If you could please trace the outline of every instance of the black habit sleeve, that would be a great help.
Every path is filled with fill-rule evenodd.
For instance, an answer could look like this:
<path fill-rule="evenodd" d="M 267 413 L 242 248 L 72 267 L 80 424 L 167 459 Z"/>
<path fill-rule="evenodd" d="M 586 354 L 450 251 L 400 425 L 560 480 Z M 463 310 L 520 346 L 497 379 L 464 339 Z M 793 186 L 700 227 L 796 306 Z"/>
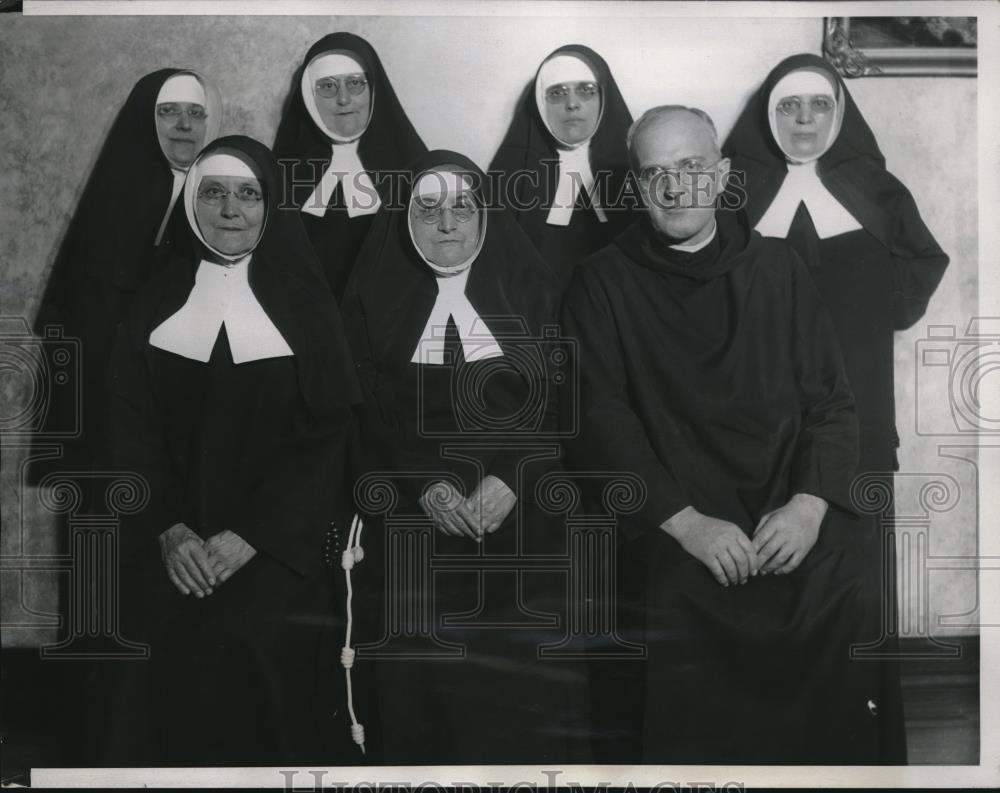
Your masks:
<path fill-rule="evenodd" d="M 109 372 L 112 447 L 114 464 L 119 470 L 140 475 L 147 483 L 149 490 L 149 503 L 137 516 L 137 524 L 143 532 L 154 538 L 183 520 L 183 489 L 171 465 L 163 424 L 143 351 L 134 344 L 125 324 L 119 326 Z"/>
<path fill-rule="evenodd" d="M 573 384 L 568 377 L 561 396 L 563 402 L 578 398 L 579 431 L 565 442 L 574 466 L 582 466 L 592 470 L 620 471 L 635 474 L 644 482 L 646 490 L 645 503 L 633 520 L 623 523 L 626 532 L 632 537 L 640 536 L 643 532 L 658 528 L 665 521 L 692 503 L 673 473 L 662 464 L 648 441 L 648 433 L 640 418 L 632 409 L 626 391 L 627 377 L 616 325 L 601 284 L 588 268 L 578 268 L 563 303 L 562 318 L 564 331 L 568 339 L 575 340 L 579 378 L 579 395 L 566 392 Z"/>
<path fill-rule="evenodd" d="M 849 493 L 857 462 L 859 435 L 853 396 L 846 378 L 840 350 L 829 315 L 805 266 L 797 255 L 792 253 L 792 300 L 795 374 L 802 413 L 802 420 L 791 469 L 789 497 L 797 493 L 812 494 L 851 512 Z"/>

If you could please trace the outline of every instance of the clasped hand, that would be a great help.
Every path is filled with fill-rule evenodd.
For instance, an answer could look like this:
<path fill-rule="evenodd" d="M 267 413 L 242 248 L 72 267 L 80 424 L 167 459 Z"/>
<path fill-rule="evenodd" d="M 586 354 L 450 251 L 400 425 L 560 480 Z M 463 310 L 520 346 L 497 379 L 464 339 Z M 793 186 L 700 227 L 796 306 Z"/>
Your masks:
<path fill-rule="evenodd" d="M 161 554 L 169 579 L 183 595 L 194 594 L 198 599 L 213 593 L 213 587 L 224 583 L 256 554 L 256 550 L 235 533 L 227 530 L 211 536 L 208 540 L 204 540 L 183 523 L 179 523 L 159 535 Z"/>
<path fill-rule="evenodd" d="M 787 574 L 796 569 L 817 541 L 820 526 L 828 505 L 823 499 L 805 494 L 796 494 L 788 503 L 762 517 L 750 539 L 736 524 L 705 515 L 690 506 L 679 512 L 660 527 L 676 539 L 686 551 L 705 565 L 721 585 L 745 584 L 749 577 L 759 574 Z"/>
<path fill-rule="evenodd" d="M 492 475 L 486 475 L 472 494 L 466 499 L 452 484 L 443 481 L 437 482 L 427 488 L 420 500 L 421 507 L 439 531 L 452 536 L 465 537 L 481 542 L 482 536 L 496 531 L 516 504 L 516 496 L 502 480 Z"/>

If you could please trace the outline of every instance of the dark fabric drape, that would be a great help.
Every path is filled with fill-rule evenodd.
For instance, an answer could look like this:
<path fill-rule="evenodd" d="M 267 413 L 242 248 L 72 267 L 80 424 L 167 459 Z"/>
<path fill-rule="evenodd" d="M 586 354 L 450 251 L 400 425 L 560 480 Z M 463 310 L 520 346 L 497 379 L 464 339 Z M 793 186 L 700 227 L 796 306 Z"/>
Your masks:
<path fill-rule="evenodd" d="M 168 257 L 173 249 L 190 249 L 181 208 L 175 205 L 159 247 L 154 244 L 171 197 L 172 173 L 157 136 L 154 108 L 157 96 L 167 79 L 185 70 L 166 68 L 146 75 L 136 83 L 112 125 L 54 261 L 36 320 L 36 332 L 44 336 L 45 326 L 58 326 L 66 336 L 79 339 L 81 381 L 79 390 L 53 389 L 58 399 L 50 405 L 49 426 L 64 427 L 74 423 L 73 416 L 79 416 L 80 437 L 64 443 L 66 454 L 59 464 L 62 470 L 88 470 L 97 465 L 106 447 L 108 420 L 104 399 L 104 384 L 117 324 L 123 319 L 155 263 Z M 216 90 L 201 78 L 207 95 Z M 210 102 L 208 111 L 218 113 L 221 108 Z"/>
<path fill-rule="evenodd" d="M 558 183 L 558 146 L 540 117 L 535 98 L 535 78 L 528 84 L 517 103 L 512 121 L 490 165 L 490 172 L 497 188 L 495 198 L 507 207 L 545 260 L 554 268 L 565 285 L 574 267 L 590 254 L 607 244 L 635 218 L 634 210 L 638 205 L 638 192 L 629 180 L 628 156 L 625 141 L 627 131 L 633 120 L 608 65 L 602 57 L 583 45 L 566 45 L 555 50 L 545 60 L 561 54 L 579 56 L 591 67 L 600 82 L 603 106 L 602 118 L 590 142 L 590 164 L 600 189 L 607 222 L 600 223 L 582 189 L 569 226 L 550 226 L 546 221 Z"/>
<path fill-rule="evenodd" d="M 283 204 L 301 208 L 313 193 L 331 160 L 331 141 L 316 125 L 306 107 L 301 94 L 301 76 L 308 64 L 318 55 L 335 50 L 349 50 L 363 66 L 368 79 L 374 106 L 370 122 L 358 143 L 358 155 L 384 202 L 391 196 L 395 177 L 388 175 L 402 169 L 427 149 L 405 112 L 375 50 L 365 39 L 349 33 L 339 32 L 325 36 L 311 46 L 292 80 L 289 97 L 274 141 L 274 152 L 282 167 L 286 192 Z M 348 218 L 342 186 L 338 185 L 329 200 L 328 211 L 321 219 L 303 212 L 302 221 L 336 299 L 341 299 L 355 259 L 374 218 L 373 214 Z"/>
<path fill-rule="evenodd" d="M 776 66 L 742 112 L 724 147 L 734 173 L 742 173 L 746 209 L 752 223 L 756 223 L 770 206 L 786 174 L 785 158 L 772 137 L 767 118 L 766 102 L 774 85 L 784 76 L 799 69 L 817 70 L 830 77 L 846 107 L 840 132 L 828 151 L 819 158 L 817 172 L 823 184 L 864 228 L 825 239 L 819 239 L 806 206 L 800 205 L 786 238 L 804 259 L 828 309 L 844 356 L 847 375 L 855 396 L 860 429 L 859 474 L 880 475 L 889 481 L 898 465 L 895 453 L 900 441 L 895 424 L 893 332 L 913 326 L 922 316 L 950 260 L 928 230 L 909 191 L 885 167 L 885 161 L 873 135 L 840 76 L 824 59 L 805 53 L 788 58 Z M 879 639 L 883 615 L 895 623 L 896 595 L 883 596 L 885 571 L 894 569 L 895 558 L 886 554 L 882 533 L 871 517 L 861 538 L 870 552 L 861 557 L 865 585 L 866 641 Z M 887 658 L 879 663 L 884 683 L 874 699 L 879 710 L 879 763 L 902 764 L 907 759 L 897 661 Z"/>
<path fill-rule="evenodd" d="M 580 434 L 566 441 L 568 466 L 633 472 L 646 483 L 646 505 L 624 527 L 632 542 L 631 558 L 644 560 L 646 662 L 642 760 L 655 763 L 865 762 L 873 722 L 865 703 L 871 692 L 845 654 L 857 620 L 859 583 L 850 560 L 858 531 L 848 496 L 857 458 L 857 423 L 833 328 L 805 266 L 791 248 L 748 231 L 741 215 L 719 211 L 717 237 L 696 253 L 673 251 L 644 218 L 577 271 L 563 305 L 564 332 L 579 343 Z M 724 588 L 658 526 L 688 504 L 707 515 L 733 522 L 750 536 L 762 515 L 784 504 L 797 492 L 820 496 L 831 504 L 816 546 L 795 575 L 752 578 L 745 586 Z M 762 685 L 756 672 L 731 668 L 750 656 L 777 684 Z M 822 741 L 801 725 L 822 720 Z"/>
<path fill-rule="evenodd" d="M 224 146 L 249 156 L 262 174 L 268 211 L 263 234 L 251 257 L 249 279 L 254 294 L 293 352 L 292 356 L 234 364 L 224 326 L 206 364 L 150 346 L 149 333 L 184 304 L 192 288 L 199 256 L 175 257 L 150 280 L 120 332 L 111 369 L 115 464 L 144 476 L 151 492 L 148 506 L 125 524 L 123 542 L 130 569 L 126 584 L 133 621 L 145 623 L 152 650 L 151 673 L 156 761 L 167 764 L 252 765 L 297 762 L 360 762 L 360 751 L 351 747 L 342 691 L 343 674 L 333 652 L 338 625 L 331 574 L 323 559 L 329 522 L 345 523 L 350 514 L 345 472 L 354 403 L 360 398 L 337 310 L 295 213 L 277 212 L 280 183 L 276 162 L 263 144 L 233 135 L 206 147 L 204 155 Z M 256 556 L 215 592 L 203 599 L 182 596 L 172 587 L 158 558 L 157 536 L 180 521 L 204 538 L 231 529 L 257 550 Z"/>

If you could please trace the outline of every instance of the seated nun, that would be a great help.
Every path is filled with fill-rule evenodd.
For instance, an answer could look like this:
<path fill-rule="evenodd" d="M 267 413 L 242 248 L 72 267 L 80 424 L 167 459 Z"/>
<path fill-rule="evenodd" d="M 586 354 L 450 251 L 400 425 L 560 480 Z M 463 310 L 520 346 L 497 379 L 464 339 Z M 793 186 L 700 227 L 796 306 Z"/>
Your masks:
<path fill-rule="evenodd" d="M 390 173 L 399 171 L 427 149 L 409 120 L 374 49 L 367 41 L 353 34 L 341 32 L 325 36 L 310 48 L 293 81 L 292 94 L 279 125 L 273 151 L 283 167 L 287 193 L 283 206 L 289 204 L 301 210 L 303 223 L 336 298 L 340 299 L 361 244 L 382 201 L 381 191 L 389 190 Z"/>
<path fill-rule="evenodd" d="M 191 167 L 181 199 L 193 242 L 155 273 L 120 330 L 111 369 L 115 465 L 144 476 L 150 490 L 146 507 L 127 521 L 124 529 L 155 552 L 143 557 L 154 686 L 155 762 L 168 765 L 255 765 L 353 763 L 363 755 L 352 743 L 339 675 L 334 678 L 332 577 L 323 556 L 327 525 L 341 516 L 346 444 L 359 394 L 336 305 L 325 286 L 297 214 L 277 211 L 281 187 L 277 164 L 265 146 L 248 138 L 232 135 L 207 146 Z"/>
<path fill-rule="evenodd" d="M 859 474 L 877 475 L 891 482 L 899 439 L 895 424 L 894 331 L 908 329 L 921 318 L 950 261 L 927 228 L 909 191 L 888 170 L 873 134 L 837 71 L 818 55 L 802 54 L 785 59 L 773 69 L 737 121 L 724 148 L 745 178 L 742 191 L 750 221 L 762 235 L 788 240 L 807 264 L 832 317 L 856 401 L 860 428 Z M 868 696 L 877 714 L 879 735 L 866 762 L 905 764 L 906 744 L 898 664 L 888 649 L 883 660 L 861 664 L 869 673 Z M 894 640 L 883 635 L 886 613 L 895 622 L 896 596 L 883 594 L 886 571 L 895 569 L 895 557 L 874 516 L 869 516 L 858 539 L 857 562 L 867 589 L 866 623 L 858 643 Z"/>
<path fill-rule="evenodd" d="M 601 56 L 583 45 L 564 45 L 544 60 L 519 100 L 507 132 L 490 166 L 491 178 L 499 180 L 495 198 L 510 210 L 537 249 L 566 283 L 574 267 L 587 256 L 607 244 L 632 221 L 639 200 L 627 183 L 628 162 L 624 136 L 633 120 L 608 66 Z"/>
<path fill-rule="evenodd" d="M 551 373 L 538 356 L 544 326 L 554 324 L 558 282 L 506 210 L 484 208 L 484 173 L 463 155 L 436 150 L 414 162 L 399 208 L 384 207 L 376 217 L 343 300 L 345 322 L 367 402 L 362 430 L 366 446 L 379 452 L 369 467 L 386 474 L 398 493 L 398 514 L 432 529 L 430 553 L 472 566 L 434 574 L 432 592 L 415 579 L 396 580 L 399 570 L 388 563 L 385 531 L 369 531 L 368 576 L 364 589 L 384 596 L 384 604 L 362 610 L 397 622 L 365 626 L 365 657 L 374 657 L 381 721 L 380 762 L 398 764 L 524 763 L 571 759 L 574 708 L 565 668 L 536 658 L 538 642 L 559 638 L 515 624 L 498 631 L 500 621 L 516 613 L 518 592 L 536 610 L 550 612 L 566 598 L 558 577 L 549 573 L 519 589 L 531 571 L 500 575 L 478 571 L 479 560 L 502 555 L 509 563 L 521 554 L 546 552 L 546 542 L 558 542 L 557 529 L 533 503 L 533 483 L 553 458 L 534 468 L 528 460 L 542 445 L 531 435 L 555 431 L 556 417 Z M 466 648 L 462 657 L 434 652 L 442 646 Z M 515 429 L 523 439 L 516 447 L 503 442 Z"/>

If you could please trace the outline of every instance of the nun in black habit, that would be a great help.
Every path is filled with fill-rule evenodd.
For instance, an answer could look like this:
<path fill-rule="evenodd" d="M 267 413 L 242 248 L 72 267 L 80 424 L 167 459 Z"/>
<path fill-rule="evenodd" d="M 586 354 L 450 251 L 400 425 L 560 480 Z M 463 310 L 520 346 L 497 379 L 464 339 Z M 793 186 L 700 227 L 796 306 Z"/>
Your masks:
<path fill-rule="evenodd" d="M 376 213 L 391 192 L 395 173 L 427 149 L 405 113 L 375 50 L 363 38 L 343 31 L 323 37 L 310 48 L 294 77 L 292 93 L 277 131 L 273 150 L 283 169 L 286 193 L 281 205 L 300 208 L 303 223 L 336 298 L 340 300 L 356 257 Z"/>
<path fill-rule="evenodd" d="M 832 326 L 805 266 L 789 246 L 750 231 L 740 213 L 714 210 L 727 170 L 707 116 L 682 108 L 657 108 L 641 120 L 632 141 L 635 166 L 649 213 L 578 269 L 563 304 L 564 333 L 579 342 L 580 433 L 566 441 L 569 465 L 633 472 L 646 483 L 646 505 L 623 525 L 643 561 L 646 584 L 646 681 L 642 761 L 648 763 L 871 763 L 874 728 L 857 664 L 847 654 L 858 614 L 858 580 L 848 556 L 859 532 L 850 512 L 849 489 L 857 454 L 857 428 L 852 399 Z"/>
<path fill-rule="evenodd" d="M 332 576 L 324 563 L 324 540 L 330 520 L 345 521 L 349 501 L 342 497 L 346 448 L 359 391 L 337 311 L 296 213 L 278 211 L 281 184 L 275 160 L 265 146 L 248 138 L 232 135 L 210 144 L 193 164 L 182 195 L 193 244 L 159 268 L 121 328 L 111 371 L 116 466 L 143 475 L 149 484 L 149 503 L 125 528 L 153 552 L 143 556 L 155 691 L 156 762 L 173 765 L 261 765 L 356 762 L 362 755 L 350 742 L 341 682 L 331 651 L 335 630 Z"/>
<path fill-rule="evenodd" d="M 633 120 L 606 61 L 588 47 L 573 44 L 558 48 L 542 62 L 535 77 L 518 100 L 513 120 L 489 168 L 500 189 L 494 197 L 510 210 L 543 258 L 566 283 L 575 265 L 608 243 L 633 220 L 639 197 L 630 190 L 625 136 Z"/>
<path fill-rule="evenodd" d="M 922 316 L 950 260 L 928 230 L 909 191 L 889 172 L 873 135 L 836 70 L 819 56 L 804 54 L 789 57 L 775 67 L 740 116 L 724 148 L 735 171 L 744 173 L 743 193 L 750 222 L 762 236 L 786 239 L 806 262 L 831 315 L 844 357 L 847 375 L 855 396 L 860 430 L 860 474 L 882 475 L 891 482 L 892 472 L 898 468 L 894 394 L 894 331 L 912 327 Z M 883 615 L 895 622 L 896 596 L 882 597 L 883 582 L 895 564 L 894 554 L 884 554 L 884 540 L 873 517 L 861 541 L 868 601 L 867 623 L 859 641 L 879 640 Z M 878 663 L 882 678 L 870 695 L 878 710 L 880 763 L 900 764 L 907 760 L 897 662 L 888 658 Z"/>
<path fill-rule="evenodd" d="M 117 324 L 124 318 L 134 298 L 165 249 L 172 245 L 186 245 L 187 239 L 177 201 L 186 172 L 199 150 L 218 135 L 223 110 L 217 88 L 203 76 L 191 71 L 165 68 L 144 76 L 136 84 L 111 127 L 54 263 L 35 325 L 42 336 L 46 326 L 60 325 L 65 335 L 80 339 L 82 381 L 78 405 L 67 401 L 53 405 L 53 422 L 65 426 L 76 410 L 81 422 L 81 435 L 68 445 L 66 455 L 59 463 L 61 470 L 89 470 L 99 465 L 100 455 L 107 452 L 108 417 L 105 401 L 105 379 Z"/>
<path fill-rule="evenodd" d="M 396 474 L 401 512 L 434 523 L 431 547 L 435 559 L 450 558 L 452 569 L 433 573 L 433 591 L 421 589 L 419 580 L 371 582 L 366 588 L 388 598 L 383 607 L 362 610 L 397 616 L 402 607 L 404 624 L 368 626 L 368 657 L 374 658 L 381 717 L 380 762 L 390 764 L 523 763 L 573 759 L 573 730 L 582 726 L 570 698 L 573 669 L 535 657 L 538 644 L 558 640 L 554 632 L 503 622 L 516 612 L 518 594 L 534 613 L 561 611 L 565 594 L 557 576 L 518 571 L 507 601 L 491 597 L 491 574 L 476 569 L 492 557 L 523 558 L 523 554 L 555 553 L 560 541 L 558 522 L 543 516 L 533 502 L 533 487 L 541 473 L 557 464 L 550 444 L 529 436 L 556 430 L 556 406 L 543 328 L 555 322 L 558 282 L 506 210 L 485 208 L 484 173 L 464 156 L 448 151 L 434 151 L 416 161 L 403 191 L 404 206 L 380 210 L 360 255 L 343 304 L 345 320 L 366 399 L 365 444 L 378 452 L 370 466 Z M 384 643 L 390 631 L 415 652 L 425 649 L 418 614 L 427 607 L 437 639 L 466 647 L 464 658 L 393 658 L 402 645 Z M 386 577 L 385 548 L 368 547 L 373 570 Z M 476 615 L 472 625 L 448 627 L 456 615 Z M 369 545 L 386 540 L 375 528 L 366 530 Z M 387 602 L 391 593 L 402 593 L 403 605 Z M 526 462 L 541 451 L 540 465 Z M 517 432 L 522 441 L 504 445 Z"/>

